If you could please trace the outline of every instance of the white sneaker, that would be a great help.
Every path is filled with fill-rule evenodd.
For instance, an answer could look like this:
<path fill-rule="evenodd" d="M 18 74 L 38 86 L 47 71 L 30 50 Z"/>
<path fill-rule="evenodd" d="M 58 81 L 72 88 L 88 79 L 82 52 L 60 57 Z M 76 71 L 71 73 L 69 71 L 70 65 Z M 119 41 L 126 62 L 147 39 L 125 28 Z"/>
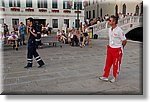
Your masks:
<path fill-rule="evenodd" d="M 112 83 L 116 82 L 117 81 L 116 78 L 113 78 L 109 81 Z"/>
<path fill-rule="evenodd" d="M 99 79 L 105 81 L 106 81 L 110 80 L 106 77 L 101 76 L 100 78 L 99 76 Z"/>

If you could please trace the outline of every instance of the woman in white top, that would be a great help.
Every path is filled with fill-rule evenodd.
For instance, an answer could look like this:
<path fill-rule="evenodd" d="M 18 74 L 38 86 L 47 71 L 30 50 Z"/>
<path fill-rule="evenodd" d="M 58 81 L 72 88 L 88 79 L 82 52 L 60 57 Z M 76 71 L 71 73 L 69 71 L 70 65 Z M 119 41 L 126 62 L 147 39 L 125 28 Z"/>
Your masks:
<path fill-rule="evenodd" d="M 68 42 L 70 46 L 71 44 L 71 42 L 73 38 L 72 30 L 70 28 L 68 36 Z"/>

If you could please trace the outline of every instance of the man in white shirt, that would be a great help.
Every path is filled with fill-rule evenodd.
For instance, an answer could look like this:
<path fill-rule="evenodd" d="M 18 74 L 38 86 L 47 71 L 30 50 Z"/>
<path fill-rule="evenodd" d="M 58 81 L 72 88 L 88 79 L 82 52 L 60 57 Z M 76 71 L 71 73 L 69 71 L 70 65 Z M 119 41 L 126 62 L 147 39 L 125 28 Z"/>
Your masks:
<path fill-rule="evenodd" d="M 115 82 L 117 80 L 117 76 L 119 73 L 120 66 L 122 57 L 122 51 L 125 46 L 127 42 L 125 35 L 120 27 L 117 26 L 118 20 L 119 19 L 115 16 L 111 16 L 109 20 L 109 26 L 110 24 L 111 28 L 109 28 L 109 42 L 107 46 L 107 53 L 106 64 L 104 69 L 104 73 L 102 77 L 99 77 L 100 80 L 108 81 L 108 78 L 111 66 L 113 65 L 113 76 L 114 78 L 109 81 L 111 82 Z"/>

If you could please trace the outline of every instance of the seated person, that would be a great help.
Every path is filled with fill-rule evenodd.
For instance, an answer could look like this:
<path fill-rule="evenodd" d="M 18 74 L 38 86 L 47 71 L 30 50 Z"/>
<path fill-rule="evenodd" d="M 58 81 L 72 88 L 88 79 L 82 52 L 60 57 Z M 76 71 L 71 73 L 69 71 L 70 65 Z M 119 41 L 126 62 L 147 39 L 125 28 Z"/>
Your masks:
<path fill-rule="evenodd" d="M 66 31 L 62 30 L 61 38 L 60 38 L 63 43 L 65 44 L 67 39 L 66 34 L 65 36 L 65 32 Z"/>
<path fill-rule="evenodd" d="M 18 49 L 18 37 L 15 31 L 12 31 L 14 32 L 10 32 L 12 33 L 6 37 L 8 37 L 7 42 L 8 45 L 10 42 L 10 41 L 14 41 L 15 43 L 15 47 L 17 51 Z"/>
<path fill-rule="evenodd" d="M 61 33 L 59 29 L 58 29 L 56 38 L 59 42 L 60 41 L 61 35 Z"/>
<path fill-rule="evenodd" d="M 70 28 L 68 36 L 68 42 L 70 46 L 72 43 L 73 36 L 72 31 Z"/>

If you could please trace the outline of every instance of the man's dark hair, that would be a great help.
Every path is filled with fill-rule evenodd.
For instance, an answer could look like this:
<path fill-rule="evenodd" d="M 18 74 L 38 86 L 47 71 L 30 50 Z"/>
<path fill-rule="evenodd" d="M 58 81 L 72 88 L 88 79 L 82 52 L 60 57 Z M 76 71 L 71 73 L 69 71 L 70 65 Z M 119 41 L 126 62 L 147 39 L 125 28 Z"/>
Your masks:
<path fill-rule="evenodd" d="M 29 17 L 31 18 L 26 19 L 29 20 L 31 22 L 33 22 L 33 18 Z"/>
<path fill-rule="evenodd" d="M 118 17 L 113 15 L 109 18 L 113 18 L 113 19 L 115 22 L 115 24 L 118 24 Z"/>

